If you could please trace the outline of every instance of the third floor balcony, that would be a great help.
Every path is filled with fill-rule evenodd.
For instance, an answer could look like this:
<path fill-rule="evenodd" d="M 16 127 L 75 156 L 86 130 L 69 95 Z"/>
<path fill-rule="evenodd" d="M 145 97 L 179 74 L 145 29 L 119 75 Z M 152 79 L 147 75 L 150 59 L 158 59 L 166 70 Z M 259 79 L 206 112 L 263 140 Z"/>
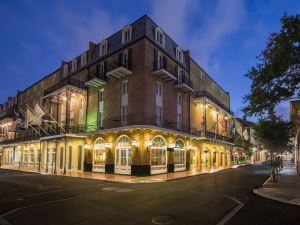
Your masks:
<path fill-rule="evenodd" d="M 155 62 L 154 60 L 154 69 L 153 74 L 165 81 L 167 82 L 172 81 L 173 81 L 177 80 L 176 75 L 175 67 L 171 65 L 165 61 L 160 60 L 156 60 Z"/>

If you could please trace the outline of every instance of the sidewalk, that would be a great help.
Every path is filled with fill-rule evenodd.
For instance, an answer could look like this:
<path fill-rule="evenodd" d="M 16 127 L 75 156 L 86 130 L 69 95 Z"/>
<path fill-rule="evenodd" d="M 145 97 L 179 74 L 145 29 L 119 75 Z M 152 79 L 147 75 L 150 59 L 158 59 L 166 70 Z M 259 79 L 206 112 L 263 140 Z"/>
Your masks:
<path fill-rule="evenodd" d="M 195 170 L 178 172 L 161 174 L 148 176 L 146 177 L 142 177 L 127 175 L 110 174 L 90 172 L 85 172 L 67 171 L 65 176 L 62 170 L 58 170 L 55 175 L 74 177 L 81 178 L 92 179 L 106 181 L 114 182 L 133 183 L 152 183 L 163 182 L 171 180 L 179 179 L 203 174 L 214 173 L 222 170 L 238 168 L 238 167 L 247 165 L 249 164 L 239 164 L 241 165 L 236 165 L 225 167 L 214 168 L 212 167 L 209 169 Z M 37 167 L 29 166 L 24 166 L 19 170 L 19 166 L 14 166 L 8 165 L 10 166 L 4 166 L 0 167 L 0 169 L 5 169 L 19 171 L 34 173 L 39 173 L 43 175 L 54 175 L 51 169 L 49 169 L 49 173 L 45 173 L 44 169 L 39 172 Z"/>
<path fill-rule="evenodd" d="M 280 172 L 281 175 L 278 176 L 278 182 L 272 182 L 270 177 L 262 186 L 263 187 L 253 190 L 254 193 L 259 195 L 263 197 L 275 200 L 286 203 L 300 206 L 300 176 L 296 175 L 296 169 L 295 165 L 290 163 L 285 163 L 284 166 L 283 171 Z"/>

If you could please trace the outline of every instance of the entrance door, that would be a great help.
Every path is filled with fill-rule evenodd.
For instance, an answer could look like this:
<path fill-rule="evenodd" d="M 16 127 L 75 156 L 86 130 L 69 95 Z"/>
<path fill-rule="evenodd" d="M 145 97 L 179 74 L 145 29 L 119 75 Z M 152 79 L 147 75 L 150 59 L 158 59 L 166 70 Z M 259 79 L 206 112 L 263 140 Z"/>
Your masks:
<path fill-rule="evenodd" d="M 193 170 L 197 170 L 198 166 L 198 159 L 197 155 L 196 150 L 190 150 L 190 170 L 195 171 Z"/>
<path fill-rule="evenodd" d="M 122 174 L 131 174 L 131 149 L 129 148 L 118 148 L 116 152 L 116 162 L 115 173 Z"/>

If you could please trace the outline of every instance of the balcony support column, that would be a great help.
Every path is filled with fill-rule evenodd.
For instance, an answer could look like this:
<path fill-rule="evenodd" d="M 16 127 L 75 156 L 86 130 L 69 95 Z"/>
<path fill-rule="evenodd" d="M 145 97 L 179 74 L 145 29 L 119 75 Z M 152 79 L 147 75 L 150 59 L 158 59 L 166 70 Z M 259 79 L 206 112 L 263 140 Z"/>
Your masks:
<path fill-rule="evenodd" d="M 70 127 L 70 108 L 71 96 L 68 90 L 66 90 L 66 112 L 65 125 L 65 129 L 68 134 Z"/>

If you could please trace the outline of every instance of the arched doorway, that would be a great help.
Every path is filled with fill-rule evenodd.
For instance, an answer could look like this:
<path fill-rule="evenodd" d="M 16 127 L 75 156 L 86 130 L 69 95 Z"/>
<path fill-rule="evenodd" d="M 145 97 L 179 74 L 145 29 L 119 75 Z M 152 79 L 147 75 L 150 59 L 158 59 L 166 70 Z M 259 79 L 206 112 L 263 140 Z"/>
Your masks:
<path fill-rule="evenodd" d="M 181 171 L 186 170 L 186 151 L 185 146 L 183 141 L 179 139 L 175 142 L 174 153 L 174 171 Z"/>
<path fill-rule="evenodd" d="M 116 154 L 115 161 L 115 173 L 122 174 L 131 174 L 131 141 L 129 137 L 125 135 L 119 137 L 116 143 L 116 149 L 115 156 Z"/>
<path fill-rule="evenodd" d="M 105 172 L 106 154 L 105 142 L 103 138 L 99 138 L 95 140 L 93 148 L 93 164 L 92 171 L 95 172 Z"/>
<path fill-rule="evenodd" d="M 209 156 L 208 158 L 209 150 L 206 148 L 204 148 L 201 152 L 201 158 L 202 168 L 204 168 L 208 167 L 209 163 Z"/>
<path fill-rule="evenodd" d="M 152 143 L 150 155 L 151 173 L 152 174 L 166 173 L 167 171 L 167 158 L 166 156 L 167 148 L 165 139 L 161 136 L 157 136 L 153 138 Z"/>

